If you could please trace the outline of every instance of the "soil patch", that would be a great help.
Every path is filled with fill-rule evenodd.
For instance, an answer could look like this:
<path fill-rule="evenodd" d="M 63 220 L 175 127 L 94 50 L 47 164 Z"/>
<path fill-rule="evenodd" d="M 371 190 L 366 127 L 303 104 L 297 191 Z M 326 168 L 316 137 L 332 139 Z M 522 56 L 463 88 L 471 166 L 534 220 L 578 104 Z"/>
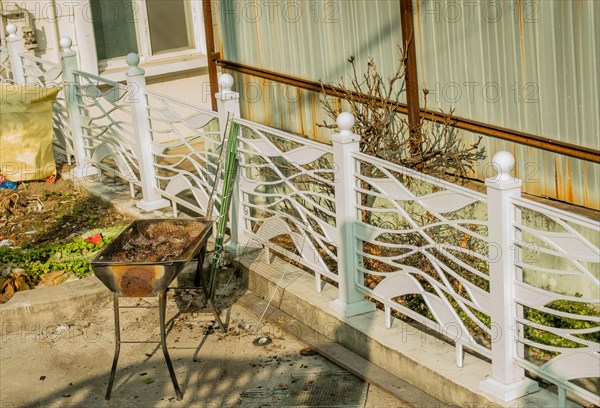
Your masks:
<path fill-rule="evenodd" d="M 0 303 L 5 303 L 18 291 L 27 290 L 37 286 L 51 286 L 67 280 L 80 278 L 91 273 L 90 258 L 133 220 L 118 212 L 108 204 L 73 185 L 69 180 L 60 179 L 53 183 L 43 182 L 20 183 L 17 190 L 0 190 Z"/>
<path fill-rule="evenodd" d="M 40 244 L 63 242 L 70 238 L 81 235 L 90 230 L 118 225 L 122 225 L 130 223 L 132 219 L 118 212 L 108 204 L 73 185 L 71 181 L 59 178 L 55 183 L 39 182 L 20 183 L 17 190 L 0 190 L 0 241 L 7 240 L 8 246 L 23 248 Z"/>

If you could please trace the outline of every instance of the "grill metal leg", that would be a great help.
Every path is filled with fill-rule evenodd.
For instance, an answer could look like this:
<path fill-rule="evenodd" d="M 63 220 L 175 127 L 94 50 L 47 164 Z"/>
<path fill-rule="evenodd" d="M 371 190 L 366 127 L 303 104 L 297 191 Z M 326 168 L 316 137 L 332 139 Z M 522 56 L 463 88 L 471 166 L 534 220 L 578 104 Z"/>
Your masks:
<path fill-rule="evenodd" d="M 106 400 L 110 400 L 112 388 L 114 382 L 118 360 L 120 352 L 121 339 L 120 338 L 120 331 L 119 308 L 119 295 L 115 292 L 114 294 L 113 303 L 115 323 L 115 352 L 110 376 L 107 389 L 106 396 Z"/>
<path fill-rule="evenodd" d="M 159 294 L 159 316 L 160 324 L 161 344 L 165 360 L 167 364 L 168 368 L 172 381 L 176 394 L 178 400 L 182 400 L 182 394 L 179 387 L 174 369 L 171 362 L 167 348 L 166 341 L 165 317 L 166 313 L 166 307 L 167 293 L 166 291 Z"/>
<path fill-rule="evenodd" d="M 161 340 L 161 344 L 164 356 L 176 394 L 178 400 L 182 400 L 182 393 L 179 387 L 174 369 L 167 349 L 166 340 L 166 330 L 165 326 L 166 314 L 167 293 L 166 291 L 159 294 L 159 320 Z M 111 393 L 114 382 L 120 351 L 121 341 L 119 303 L 119 296 L 115 291 L 113 301 L 115 324 L 115 352 L 106 394 L 106 400 L 111 399 Z"/>
<path fill-rule="evenodd" d="M 203 277 L 202 272 L 204 262 L 206 254 L 207 249 L 205 244 L 201 249 L 198 254 L 198 263 L 194 279 L 194 286 L 199 288 L 201 284 L 204 285 L 204 282 L 202 282 Z"/>

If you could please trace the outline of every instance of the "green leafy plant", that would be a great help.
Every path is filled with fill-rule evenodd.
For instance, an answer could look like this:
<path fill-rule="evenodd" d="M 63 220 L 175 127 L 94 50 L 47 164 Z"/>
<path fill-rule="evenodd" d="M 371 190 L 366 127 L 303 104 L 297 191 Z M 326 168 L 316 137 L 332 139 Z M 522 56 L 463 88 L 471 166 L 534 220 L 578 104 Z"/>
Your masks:
<path fill-rule="evenodd" d="M 103 236 L 102 240 L 97 244 L 90 243 L 81 237 L 68 242 L 59 244 L 51 243 L 29 248 L 18 248 L 0 247 L 0 266 L 8 264 L 12 266 L 24 269 L 27 274 L 34 282 L 38 282 L 43 275 L 51 272 L 64 270 L 73 272 L 77 277 L 81 278 L 88 275 L 92 272 L 90 261 L 94 254 L 106 245 L 118 233 L 114 232 Z"/>

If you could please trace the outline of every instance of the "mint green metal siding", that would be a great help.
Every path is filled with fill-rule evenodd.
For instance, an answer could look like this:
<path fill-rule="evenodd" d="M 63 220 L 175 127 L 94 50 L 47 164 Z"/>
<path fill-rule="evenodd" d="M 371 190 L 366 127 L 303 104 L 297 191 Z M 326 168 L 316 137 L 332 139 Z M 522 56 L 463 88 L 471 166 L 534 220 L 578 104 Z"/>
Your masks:
<path fill-rule="evenodd" d="M 415 3 L 415 20 L 419 74 L 421 85 L 431 90 L 429 107 L 455 110 L 455 115 L 597 149 L 600 149 L 600 123 L 598 53 L 600 42 L 600 27 L 593 19 L 600 14 L 600 4 L 594 1 L 530 1 L 474 2 L 420 1 Z M 551 197 L 595 208 L 599 207 L 600 166 L 588 162 L 486 137 L 485 144 L 490 155 L 499 150 L 509 150 L 516 156 L 518 176 L 523 177 L 528 193 Z"/>
<path fill-rule="evenodd" d="M 594 148 L 600 148 L 600 125 L 598 49 L 600 45 L 600 28 L 593 19 L 600 14 L 600 4 L 594 1 L 450 1 L 423 0 L 413 2 L 420 86 L 429 89 L 428 108 L 454 110 L 455 115 Z M 218 21 L 221 32 L 221 51 L 224 59 L 309 79 L 338 82 L 349 73 L 348 57 L 354 56 L 361 71 L 365 68 L 368 57 L 372 56 L 384 77 L 390 75 L 399 63 L 396 45 L 402 43 L 399 0 L 301 0 L 282 2 L 221 0 L 218 4 Z M 484 136 L 483 141 L 489 154 L 488 161 L 497 150 L 508 150 L 516 154 L 518 176 L 524 179 L 526 192 L 600 209 L 600 165 Z M 237 88 L 242 94 L 242 115 L 247 118 L 323 141 L 329 141 L 329 132 L 314 125 L 324 119 L 317 94 L 250 76 L 237 74 Z M 481 163 L 475 176 L 482 179 L 490 173 L 487 163 Z M 460 131 L 468 144 L 475 139 L 474 135 Z"/>

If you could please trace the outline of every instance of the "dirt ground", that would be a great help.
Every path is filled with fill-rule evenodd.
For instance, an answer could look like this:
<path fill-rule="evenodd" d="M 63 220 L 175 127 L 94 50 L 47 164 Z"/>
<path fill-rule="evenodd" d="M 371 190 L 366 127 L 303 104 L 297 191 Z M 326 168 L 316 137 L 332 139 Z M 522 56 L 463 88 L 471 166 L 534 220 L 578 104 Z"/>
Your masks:
<path fill-rule="evenodd" d="M 0 406 L 21 407 L 192 407 L 205 408 L 238 407 L 325 406 L 313 398 L 340 398 L 337 405 L 348 407 L 400 407 L 401 403 L 380 390 L 365 383 L 318 355 L 307 351 L 304 344 L 273 326 L 259 322 L 259 318 L 233 302 L 245 291 L 232 274 L 217 293 L 217 301 L 230 330 L 226 335 L 213 328 L 213 317 L 200 295 L 193 292 L 176 292 L 169 295 L 167 315 L 169 332 L 167 342 L 179 384 L 184 394 L 182 402 L 177 400 L 161 350 L 157 344 L 123 344 L 111 401 L 104 401 L 114 350 L 113 314 L 111 302 L 98 307 L 98 312 L 86 319 L 66 322 L 50 322 L 43 327 L 30 327 L 24 322 L 21 331 L 2 336 L 0 352 Z M 122 340 L 157 340 L 159 333 L 156 309 L 125 309 L 121 311 Z M 156 305 L 156 299 L 125 298 L 122 304 Z M 254 345 L 255 340 L 267 336 L 272 340 L 262 345 Z M 344 383 L 351 388 L 340 389 Z"/>
<path fill-rule="evenodd" d="M 126 224 L 132 220 L 117 212 L 106 203 L 73 185 L 71 181 L 59 178 L 55 183 L 39 182 L 20 183 L 17 190 L 0 190 L 0 241 L 7 239 L 12 241 L 10 246 L 24 246 L 52 242 L 62 242 L 71 237 L 80 235 L 89 230 L 111 226 Z"/>

